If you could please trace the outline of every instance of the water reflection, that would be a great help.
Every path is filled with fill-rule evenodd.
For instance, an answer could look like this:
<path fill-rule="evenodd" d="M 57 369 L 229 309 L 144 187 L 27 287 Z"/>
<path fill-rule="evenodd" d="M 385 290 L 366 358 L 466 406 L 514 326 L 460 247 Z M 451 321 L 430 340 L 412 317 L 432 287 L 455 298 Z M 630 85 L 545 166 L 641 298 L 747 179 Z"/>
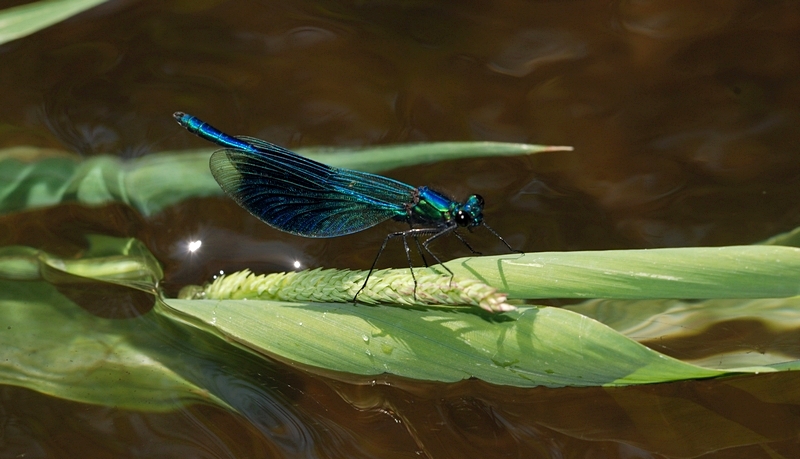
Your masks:
<path fill-rule="evenodd" d="M 563 30 L 532 29 L 519 32 L 502 50 L 496 58 L 487 65 L 490 69 L 499 73 L 515 77 L 524 77 L 535 71 L 541 66 L 566 61 L 579 59 L 587 55 L 586 45 L 576 37 Z"/>
<path fill-rule="evenodd" d="M 431 457 L 495 457 L 510 456 L 557 457 L 566 449 L 582 457 L 627 457 L 634 452 L 639 457 L 698 457 L 724 448 L 743 457 L 758 457 L 761 448 L 792 452 L 793 432 L 799 421 L 792 412 L 797 403 L 797 393 L 788 394 L 779 388 L 797 379 L 796 375 L 786 373 L 759 377 L 732 378 L 724 382 L 686 382 L 627 388 L 610 388 L 518 389 L 492 386 L 474 380 L 450 385 L 410 384 L 392 377 L 376 391 L 341 383 L 329 383 L 346 399 L 360 410 L 391 409 L 411 430 L 417 441 Z M 767 400 L 759 400 L 752 395 L 765 390 L 783 395 Z M 765 409 L 775 415 L 774 419 L 748 415 Z"/>

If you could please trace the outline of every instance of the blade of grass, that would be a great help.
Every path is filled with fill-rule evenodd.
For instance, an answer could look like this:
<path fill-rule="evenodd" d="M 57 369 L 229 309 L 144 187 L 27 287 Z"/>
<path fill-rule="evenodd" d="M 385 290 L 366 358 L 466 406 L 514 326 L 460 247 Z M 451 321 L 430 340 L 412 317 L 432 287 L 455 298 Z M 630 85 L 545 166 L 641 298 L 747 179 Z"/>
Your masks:
<path fill-rule="evenodd" d="M 669 350 L 682 360 L 696 365 L 718 369 L 734 368 L 757 365 L 781 365 L 798 358 L 797 347 L 791 344 L 800 329 L 800 297 L 745 300 L 721 299 L 698 301 L 664 300 L 591 300 L 575 305 L 569 305 L 564 308 L 597 320 L 631 338 L 660 350 Z M 730 342 L 735 339 L 735 346 Z"/>
<path fill-rule="evenodd" d="M 705 299 L 710 298 L 773 298 L 800 295 L 800 248 L 760 245 L 710 248 L 686 248 L 577 252 L 549 252 L 463 258 L 444 263 L 454 274 L 477 279 L 508 294 L 510 298 L 581 298 L 654 299 L 679 298 Z"/>
<path fill-rule="evenodd" d="M 431 309 L 413 310 L 388 306 L 355 306 L 343 304 L 311 304 L 245 300 L 183 300 L 165 299 L 168 308 L 158 311 L 169 317 L 217 334 L 246 348 L 288 362 L 307 365 L 312 372 L 315 368 L 368 376 L 389 373 L 415 379 L 451 382 L 474 377 L 496 384 L 526 387 L 542 385 L 553 387 L 637 384 L 719 376 L 727 373 L 684 363 L 653 351 L 595 321 L 563 309 L 527 307 L 493 318 L 461 311 Z M 774 371 L 766 366 L 759 371 Z"/>
<path fill-rule="evenodd" d="M 222 195 L 221 190 L 211 175 L 208 164 L 213 149 L 184 152 L 166 152 L 126 161 L 111 156 L 99 156 L 84 160 L 61 152 L 24 147 L 0 150 L 0 214 L 74 201 L 90 205 L 98 205 L 113 201 L 129 204 L 145 215 L 151 215 L 188 198 Z M 297 150 L 301 154 L 332 166 L 378 172 L 397 167 L 456 158 L 519 155 L 569 148 L 492 142 L 449 142 L 425 144 L 385 146 L 360 149 L 326 149 L 324 153 Z"/>
<path fill-rule="evenodd" d="M 0 10 L 0 44 L 27 36 L 105 2 L 105 0 L 45 0 Z"/>

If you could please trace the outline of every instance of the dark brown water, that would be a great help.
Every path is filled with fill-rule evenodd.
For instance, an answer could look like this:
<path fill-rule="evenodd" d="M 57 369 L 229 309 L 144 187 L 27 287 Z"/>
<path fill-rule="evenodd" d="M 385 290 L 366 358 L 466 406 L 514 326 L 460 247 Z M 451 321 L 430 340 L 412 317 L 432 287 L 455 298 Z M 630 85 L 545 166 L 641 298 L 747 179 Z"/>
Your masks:
<path fill-rule="evenodd" d="M 626 1 L 360 2 L 304 1 L 222 2 L 155 2 L 113 1 L 37 34 L 0 46 L 0 147 L 27 145 L 65 149 L 86 156 L 109 154 L 130 158 L 167 150 L 208 146 L 177 127 L 170 114 L 178 109 L 200 116 L 229 132 L 263 138 L 290 147 L 329 145 L 351 146 L 446 140 L 491 140 L 575 146 L 575 150 L 524 158 L 458 161 L 392 171 L 387 175 L 417 185 L 434 185 L 460 198 L 475 191 L 487 198 L 487 221 L 516 247 L 529 251 L 749 244 L 800 225 L 800 3 L 789 1 Z M 249 418 L 202 406 L 167 414 L 142 414 L 55 400 L 14 386 L 0 389 L 0 457 L 460 457 L 647 458 L 652 457 L 765 458 L 800 456 L 800 381 L 795 373 L 612 389 L 516 389 L 469 381 L 451 385 L 414 383 L 387 376 L 378 386 L 362 380 L 340 383 L 277 364 L 258 380 L 230 371 L 224 383 L 263 413 Z M 191 200 L 147 218 L 122 205 L 88 208 L 75 205 L 0 216 L 0 243 L 32 245 L 65 256 L 80 252 L 87 232 L 142 239 L 164 265 L 168 294 L 188 283 L 201 283 L 221 269 L 287 270 L 296 258 L 308 266 L 367 268 L 390 225 L 332 240 L 306 240 L 270 230 L 225 198 Z M 794 336 L 742 326 L 721 336 L 712 330 L 693 341 L 653 344 L 660 351 L 686 359 L 702 353 L 702 347 L 754 347 L 781 339 L 795 352 Z M 188 261 L 181 247 L 200 233 L 204 252 Z M 503 252 L 497 240 L 476 236 L 475 247 L 487 253 Z M 456 241 L 447 241 L 437 249 L 454 257 L 466 254 Z M 381 259 L 387 265 L 404 266 L 404 254 L 398 248 Z"/>

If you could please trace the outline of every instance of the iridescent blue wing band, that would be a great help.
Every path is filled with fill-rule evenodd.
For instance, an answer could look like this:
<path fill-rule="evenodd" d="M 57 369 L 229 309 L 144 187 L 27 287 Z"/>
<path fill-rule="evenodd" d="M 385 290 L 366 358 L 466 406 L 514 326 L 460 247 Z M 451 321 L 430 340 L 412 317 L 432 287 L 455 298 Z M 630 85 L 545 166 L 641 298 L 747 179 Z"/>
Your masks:
<path fill-rule="evenodd" d="M 256 151 L 226 149 L 215 152 L 211 157 L 210 166 L 212 173 L 222 189 L 240 205 L 262 221 L 280 230 L 305 237 L 334 237 L 358 232 L 391 218 L 406 215 L 406 203 L 410 203 L 414 187 L 381 176 L 360 172 L 333 168 L 289 152 L 261 151 L 261 146 L 254 144 Z"/>
<path fill-rule="evenodd" d="M 179 123 L 191 132 L 226 148 L 211 155 L 210 164 L 211 172 L 222 189 L 241 206 L 266 223 L 280 230 L 305 237 L 334 237 L 358 232 L 394 217 L 405 218 L 411 208 L 415 193 L 415 187 L 382 176 L 351 170 L 334 168 L 301 156 L 275 144 L 251 137 L 232 137 L 193 116 L 177 111 L 173 116 Z"/>

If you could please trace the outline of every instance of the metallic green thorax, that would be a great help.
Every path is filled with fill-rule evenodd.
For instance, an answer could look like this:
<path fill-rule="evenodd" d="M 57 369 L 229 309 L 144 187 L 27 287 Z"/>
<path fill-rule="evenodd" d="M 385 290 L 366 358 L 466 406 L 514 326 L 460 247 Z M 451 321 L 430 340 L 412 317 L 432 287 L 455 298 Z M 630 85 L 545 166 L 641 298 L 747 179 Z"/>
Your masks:
<path fill-rule="evenodd" d="M 462 204 L 452 200 L 440 193 L 423 186 L 416 189 L 413 196 L 412 203 L 408 206 L 406 218 L 413 224 L 434 224 L 438 226 L 447 226 L 456 224 L 460 226 L 476 226 L 481 224 L 483 219 L 482 211 L 484 202 L 480 196 L 472 195 Z"/>

